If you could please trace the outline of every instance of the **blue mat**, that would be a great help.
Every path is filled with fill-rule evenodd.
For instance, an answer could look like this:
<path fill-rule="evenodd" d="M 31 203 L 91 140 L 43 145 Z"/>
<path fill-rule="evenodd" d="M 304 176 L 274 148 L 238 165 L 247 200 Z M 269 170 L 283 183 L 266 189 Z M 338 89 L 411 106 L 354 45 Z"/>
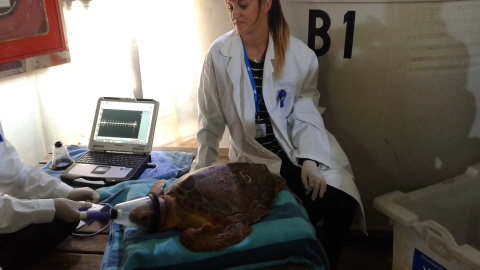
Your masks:
<path fill-rule="evenodd" d="M 304 208 L 300 206 L 289 190 L 285 188 L 278 195 L 274 206 L 268 215 L 259 222 L 253 225 L 253 231 L 251 235 L 241 242 L 220 251 L 203 252 L 195 253 L 185 248 L 179 241 L 180 231 L 174 230 L 150 234 L 144 231 L 131 227 L 126 227 L 113 223 L 110 227 L 110 235 L 101 266 L 101 270 L 126 269 L 166 269 L 170 270 L 181 269 L 253 269 L 290 263 L 303 263 L 309 265 L 311 269 L 328 269 L 326 256 L 322 247 L 315 237 L 315 231 L 308 219 Z M 102 188 L 98 190 L 103 201 L 114 205 L 118 203 L 145 196 L 155 181 L 143 180 L 141 181 L 127 182 L 111 187 Z M 167 187 L 177 179 L 173 178 L 167 181 Z"/>
<path fill-rule="evenodd" d="M 169 179 L 185 173 L 189 170 L 193 157 L 193 153 L 188 153 L 176 151 L 169 152 L 157 151 L 152 151 L 151 154 L 152 162 L 157 165 L 157 169 L 146 169 L 144 173 L 138 179 Z M 73 160 L 76 160 L 88 151 L 88 147 L 71 145 L 66 148 Z M 41 169 L 45 172 L 59 179 L 64 170 L 58 171 L 50 170 L 49 167 L 52 161 L 50 161 Z"/>
<path fill-rule="evenodd" d="M 179 241 L 180 232 L 176 230 L 161 232 L 150 234 L 144 231 L 131 227 L 125 227 L 112 222 L 108 241 L 101 266 L 101 270 L 144 269 L 254 269 L 290 263 L 301 263 L 309 265 L 311 269 L 321 270 L 328 269 L 327 257 L 321 245 L 315 237 L 315 230 L 309 221 L 305 210 L 293 196 L 286 186 L 278 195 L 274 205 L 269 214 L 260 221 L 254 224 L 252 234 L 238 244 L 226 248 L 220 251 L 203 252 L 195 253 L 185 248 Z M 193 157 L 192 153 L 176 152 L 154 152 L 152 154 L 152 162 L 157 164 L 158 168 L 154 171 L 147 169 L 138 180 L 124 182 L 113 186 L 97 189 L 103 203 L 109 203 L 113 205 L 147 195 L 152 185 L 159 179 L 167 179 L 167 189 L 181 175 L 188 171 Z M 69 146 L 67 150 L 75 161 L 87 151 L 87 147 Z M 48 169 L 50 162 L 41 168 L 47 173 L 58 178 L 63 171 L 53 171 Z"/>

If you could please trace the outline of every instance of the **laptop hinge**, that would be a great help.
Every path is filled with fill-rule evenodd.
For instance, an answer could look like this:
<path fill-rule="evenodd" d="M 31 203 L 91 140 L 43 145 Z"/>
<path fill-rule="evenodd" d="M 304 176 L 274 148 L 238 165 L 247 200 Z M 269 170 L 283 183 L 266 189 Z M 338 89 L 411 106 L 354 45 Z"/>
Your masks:
<path fill-rule="evenodd" d="M 103 145 L 93 145 L 92 151 L 97 152 L 105 152 L 105 150 Z"/>
<path fill-rule="evenodd" d="M 143 146 L 142 148 L 135 148 L 135 146 L 132 150 L 133 154 L 138 155 L 144 155 L 145 153 Z"/>

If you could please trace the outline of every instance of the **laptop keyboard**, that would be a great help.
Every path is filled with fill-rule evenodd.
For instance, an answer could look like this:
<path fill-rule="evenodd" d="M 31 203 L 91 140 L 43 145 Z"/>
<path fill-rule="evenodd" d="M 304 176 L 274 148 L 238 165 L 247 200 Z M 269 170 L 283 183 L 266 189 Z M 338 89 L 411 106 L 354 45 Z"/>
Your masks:
<path fill-rule="evenodd" d="M 105 165 L 127 167 L 134 167 L 138 166 L 142 164 L 147 157 L 144 155 L 121 154 L 117 153 L 95 152 L 88 152 L 76 161 L 77 163 Z"/>

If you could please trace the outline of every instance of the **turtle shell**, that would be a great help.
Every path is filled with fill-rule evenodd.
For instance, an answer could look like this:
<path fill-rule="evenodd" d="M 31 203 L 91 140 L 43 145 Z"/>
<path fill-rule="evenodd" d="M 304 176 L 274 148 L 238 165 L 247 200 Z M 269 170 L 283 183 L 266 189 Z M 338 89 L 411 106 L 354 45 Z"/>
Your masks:
<path fill-rule="evenodd" d="M 200 216 L 209 221 L 210 225 L 225 225 L 240 223 L 247 225 L 257 221 L 268 213 L 273 204 L 277 193 L 285 186 L 286 182 L 282 177 L 272 174 L 264 164 L 246 163 L 228 163 L 205 168 L 185 175 L 172 184 L 165 195 L 174 199 L 177 211 L 183 212 L 181 216 L 195 215 Z M 201 224 L 191 224 L 194 225 L 203 225 Z"/>
<path fill-rule="evenodd" d="M 209 167 L 186 174 L 172 184 L 165 194 L 164 189 L 166 180 L 161 180 L 154 184 L 150 191 L 157 195 L 160 207 L 158 230 L 164 230 L 177 229 L 181 230 L 180 241 L 185 247 L 195 252 L 219 250 L 240 242 L 248 236 L 253 230 L 251 224 L 258 221 L 269 212 L 274 203 L 277 193 L 286 185 L 286 181 L 281 177 L 270 173 L 266 165 L 250 163 L 228 163 Z M 150 214 L 145 216 L 140 208 L 132 210 L 131 216 L 135 216 L 136 219 L 149 219 L 153 213 L 146 211 Z"/>

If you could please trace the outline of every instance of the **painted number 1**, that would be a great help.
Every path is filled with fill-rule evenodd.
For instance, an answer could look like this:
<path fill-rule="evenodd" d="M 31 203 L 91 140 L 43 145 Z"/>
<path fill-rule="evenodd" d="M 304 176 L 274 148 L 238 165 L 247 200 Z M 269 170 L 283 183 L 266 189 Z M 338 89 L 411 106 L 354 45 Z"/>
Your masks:
<path fill-rule="evenodd" d="M 328 33 L 331 25 L 331 20 L 329 15 L 325 11 L 321 10 L 310 10 L 309 13 L 308 40 L 308 46 L 313 50 L 314 50 L 317 56 L 321 56 L 327 53 L 330 48 L 331 43 L 331 39 Z M 346 24 L 346 29 L 344 49 L 344 58 L 351 59 L 352 55 L 354 33 L 355 23 L 355 11 L 348 11 L 344 16 L 344 24 Z M 322 48 L 315 49 L 315 37 L 319 36 L 323 42 Z M 321 19 L 323 23 L 321 27 L 317 28 L 316 24 L 317 18 Z"/>

